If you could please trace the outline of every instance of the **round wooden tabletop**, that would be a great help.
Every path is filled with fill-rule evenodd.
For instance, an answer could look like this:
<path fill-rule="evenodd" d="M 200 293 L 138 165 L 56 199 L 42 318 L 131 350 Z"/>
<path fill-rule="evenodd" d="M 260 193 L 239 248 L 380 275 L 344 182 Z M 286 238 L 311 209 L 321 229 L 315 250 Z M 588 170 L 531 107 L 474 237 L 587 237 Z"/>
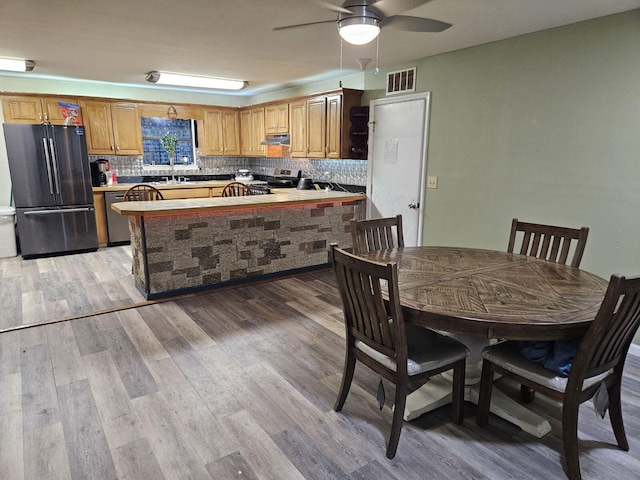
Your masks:
<path fill-rule="evenodd" d="M 405 247 L 369 253 L 364 257 L 383 263 L 394 261 L 398 263 L 400 296 L 405 313 L 405 320 L 432 328 L 453 332 L 480 335 L 490 338 L 522 340 L 553 340 L 573 338 L 582 335 L 595 317 L 609 282 L 583 270 L 530 257 L 503 252 L 464 248 L 440 247 Z"/>

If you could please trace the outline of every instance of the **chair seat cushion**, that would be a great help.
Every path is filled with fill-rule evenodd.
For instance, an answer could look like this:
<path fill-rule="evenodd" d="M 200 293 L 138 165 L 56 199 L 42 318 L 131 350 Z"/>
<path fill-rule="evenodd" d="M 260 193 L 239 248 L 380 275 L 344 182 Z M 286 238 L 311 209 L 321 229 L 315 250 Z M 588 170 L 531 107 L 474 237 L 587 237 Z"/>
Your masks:
<path fill-rule="evenodd" d="M 454 339 L 431 330 L 406 323 L 405 325 L 408 353 L 407 372 L 410 376 L 437 369 L 465 358 L 469 354 L 469 350 L 461 343 Z M 354 343 L 356 348 L 370 357 L 393 371 L 396 371 L 396 360 L 379 352 L 359 340 Z"/>
<path fill-rule="evenodd" d="M 532 362 L 528 360 L 521 354 L 516 341 L 507 341 L 486 347 L 482 352 L 483 359 L 484 358 L 508 371 L 556 391 L 560 392 L 564 392 L 568 381 L 568 377 L 558 375 L 557 373 L 537 363 Z M 583 383 L 583 390 L 598 383 L 614 372 L 611 370 L 601 374 L 585 379 Z"/>

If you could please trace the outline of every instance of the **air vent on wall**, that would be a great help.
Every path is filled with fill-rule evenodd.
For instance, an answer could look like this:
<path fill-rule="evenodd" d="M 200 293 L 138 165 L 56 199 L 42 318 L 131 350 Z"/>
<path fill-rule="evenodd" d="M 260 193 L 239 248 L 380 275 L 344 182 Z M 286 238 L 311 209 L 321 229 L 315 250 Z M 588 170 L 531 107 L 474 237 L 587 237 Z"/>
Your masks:
<path fill-rule="evenodd" d="M 390 95 L 407 92 L 415 92 L 416 67 L 415 67 L 401 71 L 389 72 L 387 78 L 387 87 L 386 94 Z"/>

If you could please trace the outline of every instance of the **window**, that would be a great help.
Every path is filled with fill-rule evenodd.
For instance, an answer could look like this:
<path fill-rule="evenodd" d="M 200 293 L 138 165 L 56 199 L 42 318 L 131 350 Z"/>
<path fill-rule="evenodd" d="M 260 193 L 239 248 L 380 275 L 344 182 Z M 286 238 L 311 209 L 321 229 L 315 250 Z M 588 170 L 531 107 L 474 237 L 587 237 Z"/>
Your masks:
<path fill-rule="evenodd" d="M 143 166 L 148 169 L 159 168 L 166 168 L 171 164 L 167 153 L 162 146 L 161 139 L 165 134 L 176 135 L 177 139 L 174 164 L 176 168 L 191 169 L 196 168 L 196 121 L 191 119 L 148 118 L 141 117 L 142 134 L 144 157 Z"/>

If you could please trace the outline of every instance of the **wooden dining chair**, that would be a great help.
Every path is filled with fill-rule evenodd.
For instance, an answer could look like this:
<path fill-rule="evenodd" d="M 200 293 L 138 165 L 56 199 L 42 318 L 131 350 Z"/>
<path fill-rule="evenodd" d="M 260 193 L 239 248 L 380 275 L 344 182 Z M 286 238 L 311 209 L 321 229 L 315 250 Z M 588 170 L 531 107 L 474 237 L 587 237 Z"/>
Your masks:
<path fill-rule="evenodd" d="M 581 479 L 577 439 L 578 412 L 580 404 L 594 397 L 598 403 L 602 397 L 605 411 L 608 396 L 609 416 L 617 443 L 620 449 L 628 452 L 629 446 L 624 429 L 620 397 L 622 376 L 625 359 L 631 342 L 640 324 L 640 276 L 628 279 L 615 273 L 611 278 L 603 301 L 596 316 L 579 345 L 568 376 L 563 377 L 537 363 L 529 362 L 519 352 L 514 341 L 508 341 L 487 347 L 482 351 L 483 363 L 477 414 L 477 424 L 484 428 L 488 421 L 494 372 L 513 378 L 518 382 L 562 402 L 562 420 L 564 452 L 569 479 Z"/>
<path fill-rule="evenodd" d="M 125 192 L 124 196 L 123 201 L 145 201 L 164 200 L 163 196 L 161 192 L 153 186 L 145 184 L 139 184 L 131 187 Z"/>
<path fill-rule="evenodd" d="M 556 263 L 566 264 L 570 253 L 571 245 L 574 240 L 574 250 L 571 262 L 572 267 L 578 268 L 584 252 L 589 231 L 589 227 L 581 227 L 580 229 L 522 222 L 515 217 L 512 222 L 507 252 L 514 253 L 515 246 L 517 237 L 522 233 L 522 240 L 518 253 L 522 255 L 532 256 Z M 535 396 L 535 391 L 522 385 L 521 390 L 521 399 L 527 403 L 533 402 Z"/>
<path fill-rule="evenodd" d="M 252 190 L 245 184 L 241 182 L 231 182 L 224 187 L 222 194 L 223 197 L 242 196 L 246 196 L 254 194 Z"/>
<path fill-rule="evenodd" d="M 362 254 L 377 250 L 404 246 L 402 219 L 402 214 L 397 216 L 377 219 L 359 220 L 351 219 L 351 229 L 353 248 L 354 254 Z"/>
<path fill-rule="evenodd" d="M 470 353 L 465 346 L 452 338 L 424 328 L 409 324 L 405 324 L 398 294 L 398 269 L 396 263 L 383 264 L 370 261 L 349 253 L 332 244 L 330 254 L 342 300 L 346 331 L 346 351 L 343 377 L 339 393 L 334 408 L 336 412 L 342 410 L 353 378 L 356 359 L 395 385 L 395 404 L 391 429 L 386 454 L 389 459 L 395 456 L 402 428 L 408 385 L 426 382 L 429 377 L 447 370 L 453 369 L 452 417 L 454 422 L 460 424 L 463 420 L 463 394 L 466 356 Z M 383 290 L 387 293 L 388 303 L 384 299 Z"/>
<path fill-rule="evenodd" d="M 578 268 L 584 252 L 589 231 L 589 227 L 583 227 L 579 229 L 522 222 L 515 217 L 512 221 L 511 231 L 507 251 L 513 254 L 518 233 L 522 231 L 522 241 L 518 254 L 544 259 L 556 263 L 566 264 L 570 252 L 572 241 L 577 240 L 570 266 Z"/>

